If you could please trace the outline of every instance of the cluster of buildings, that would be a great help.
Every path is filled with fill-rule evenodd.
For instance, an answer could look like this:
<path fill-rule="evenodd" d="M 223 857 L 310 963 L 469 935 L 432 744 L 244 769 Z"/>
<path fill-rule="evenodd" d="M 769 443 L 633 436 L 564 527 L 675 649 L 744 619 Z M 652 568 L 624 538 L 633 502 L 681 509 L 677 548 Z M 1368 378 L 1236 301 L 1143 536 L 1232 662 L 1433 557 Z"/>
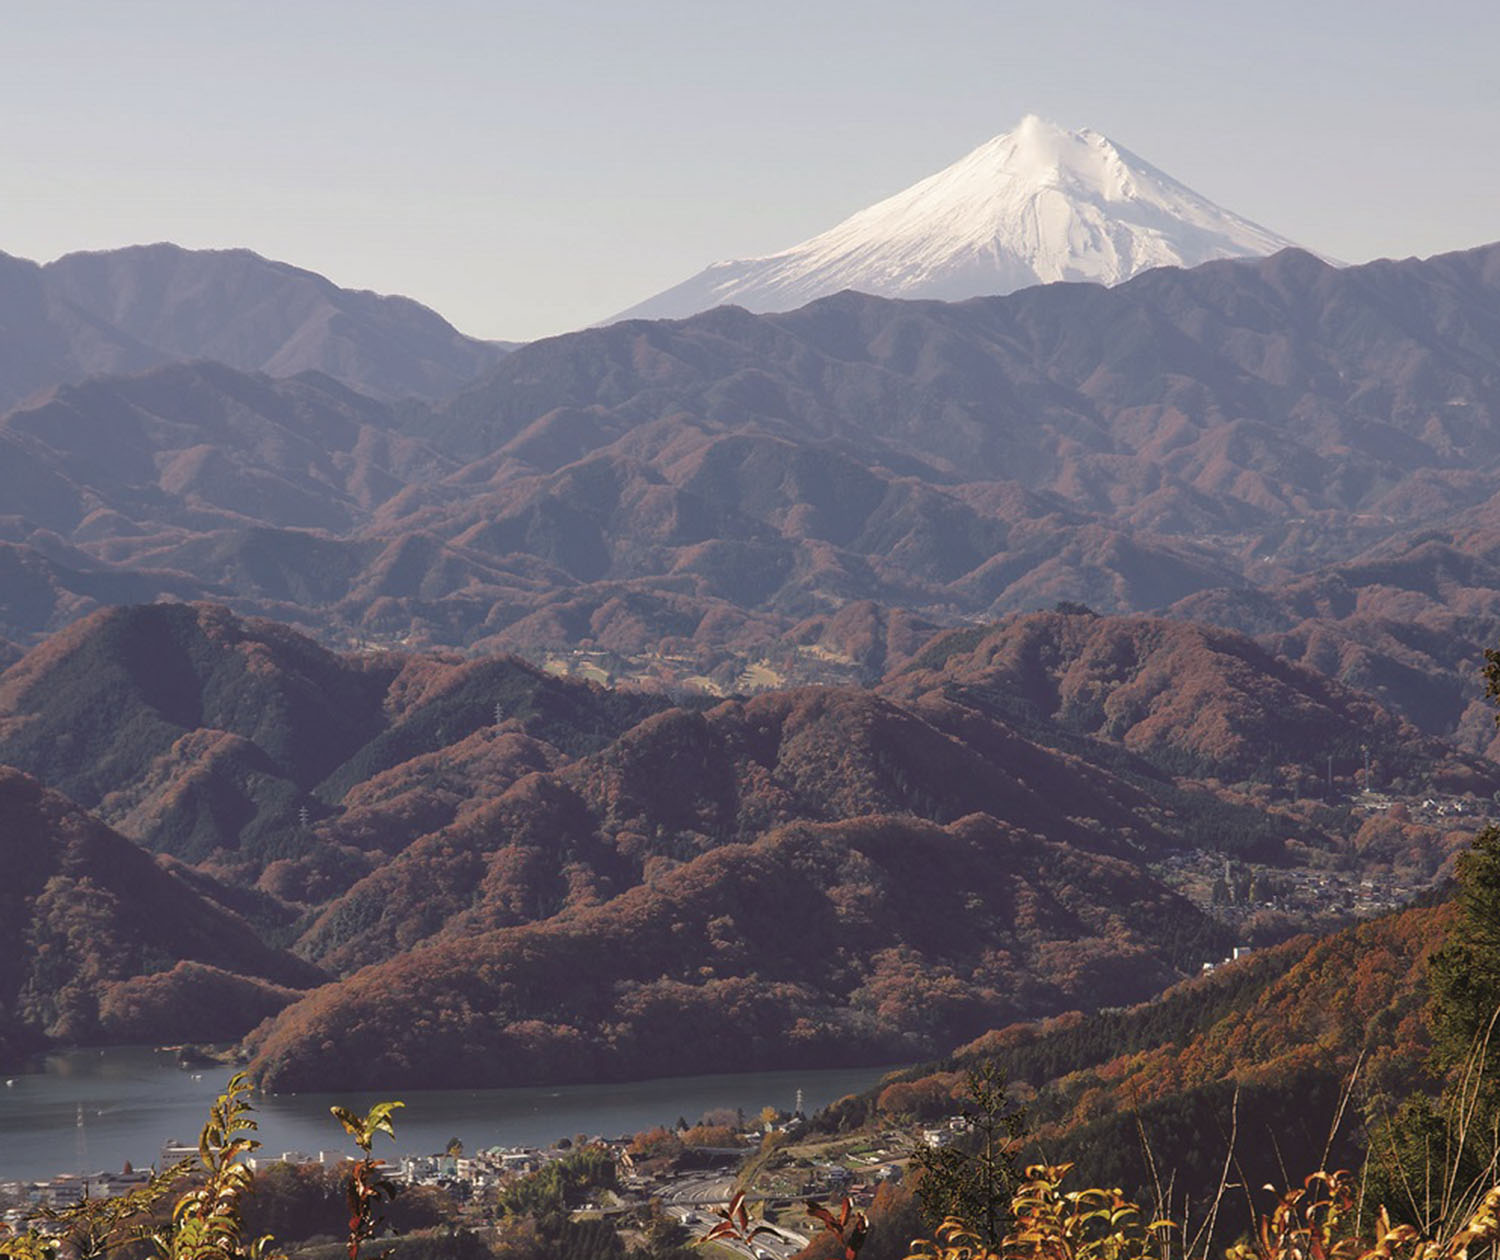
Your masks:
<path fill-rule="evenodd" d="M 514 1178 L 537 1171 L 548 1163 L 570 1153 L 566 1150 L 495 1146 L 467 1155 L 452 1153 L 428 1155 L 405 1154 L 392 1164 L 391 1179 L 406 1185 L 431 1185 L 469 1193 L 494 1187 Z"/>
<path fill-rule="evenodd" d="M 963 1134 L 970 1130 L 971 1124 L 967 1117 L 955 1116 L 948 1119 L 940 1126 L 924 1128 L 919 1133 L 919 1140 L 929 1148 L 940 1149 L 951 1145 Z"/>
<path fill-rule="evenodd" d="M 1312 926 L 1322 920 L 1338 921 L 1378 914 L 1404 905 L 1433 882 L 1418 871 L 1388 870 L 1368 871 L 1302 867 L 1276 867 L 1224 858 L 1222 854 L 1201 850 L 1174 852 L 1152 867 L 1167 883 L 1202 909 L 1229 923 L 1239 923 L 1260 911 L 1276 911 Z"/>
<path fill-rule="evenodd" d="M 660 1199 L 689 1226 L 702 1222 L 703 1204 L 719 1195 L 745 1156 L 760 1146 L 766 1127 L 744 1126 L 735 1133 L 738 1144 L 721 1148 L 691 1147 L 674 1158 L 632 1157 L 632 1136 L 591 1140 L 590 1146 L 609 1150 L 618 1165 L 618 1192 L 607 1196 L 608 1203 L 586 1205 L 609 1216 Z M 881 1182 L 899 1180 L 913 1145 L 945 1146 L 960 1134 L 966 1122 L 955 1118 L 913 1134 L 892 1132 L 872 1140 L 870 1147 L 837 1159 L 823 1156 L 800 1160 L 769 1178 L 781 1184 L 757 1188 L 768 1197 L 784 1196 L 783 1208 L 799 1197 L 849 1197 L 866 1206 Z M 402 1185 L 442 1187 L 460 1201 L 475 1201 L 485 1192 L 536 1172 L 579 1149 L 573 1142 L 561 1141 L 553 1147 L 497 1146 L 466 1153 L 457 1144 L 442 1154 L 405 1154 L 388 1162 L 388 1177 Z M 0 1182 L 0 1219 L 21 1229 L 39 1208 L 63 1209 L 87 1198 L 115 1197 L 148 1184 L 153 1172 L 127 1167 L 120 1173 L 61 1174 L 45 1180 Z M 336 1167 L 351 1158 L 345 1150 L 287 1150 L 274 1155 L 263 1152 L 249 1162 L 252 1168 L 264 1169 L 275 1164 Z M 199 1158 L 198 1147 L 171 1139 L 160 1148 L 159 1170 Z M 794 1135 L 807 1127 L 801 1112 L 775 1122 L 774 1129 Z"/>
<path fill-rule="evenodd" d="M 467 1156 L 452 1154 L 403 1156 L 392 1164 L 388 1174 L 396 1182 L 413 1185 L 437 1185 L 462 1191 L 482 1189 L 539 1169 L 549 1161 L 563 1157 L 567 1151 L 516 1147 L 495 1147 Z M 45 1180 L 0 1182 L 0 1220 L 17 1227 L 39 1208 L 63 1209 L 89 1198 L 116 1197 L 147 1185 L 153 1173 L 150 1169 L 136 1170 L 127 1165 L 122 1172 L 61 1173 Z M 335 1167 L 351 1158 L 343 1149 L 310 1152 L 288 1150 L 276 1155 L 262 1154 L 245 1162 L 254 1170 L 278 1163 Z M 199 1148 L 171 1139 L 161 1147 L 158 1169 L 166 1169 L 186 1159 L 197 1165 Z"/>
<path fill-rule="evenodd" d="M 41 1206 L 59 1210 L 75 1205 L 87 1197 L 96 1198 L 121 1196 L 147 1184 L 151 1176 L 151 1170 L 135 1171 L 128 1166 L 119 1173 L 98 1172 L 86 1174 L 64 1173 L 39 1181 L 0 1181 L 0 1219 L 12 1227 L 18 1227 L 30 1213 Z M 196 1146 L 192 1153 L 197 1157 Z"/>

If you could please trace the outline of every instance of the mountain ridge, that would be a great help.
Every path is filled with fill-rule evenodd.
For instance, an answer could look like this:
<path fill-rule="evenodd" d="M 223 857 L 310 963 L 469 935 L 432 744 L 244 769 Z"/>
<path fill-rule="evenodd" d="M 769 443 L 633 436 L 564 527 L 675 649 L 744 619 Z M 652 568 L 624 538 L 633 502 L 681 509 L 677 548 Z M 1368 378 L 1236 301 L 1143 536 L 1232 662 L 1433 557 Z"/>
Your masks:
<path fill-rule="evenodd" d="M 797 626 L 860 602 L 901 609 L 934 626 L 1075 601 L 1106 612 L 1161 609 L 1196 597 L 1248 617 L 1254 590 L 1287 590 L 1310 574 L 1329 589 L 1306 606 L 1328 610 L 1362 600 L 1387 620 L 1435 615 L 1434 604 L 1459 591 L 1472 635 L 1498 610 L 1494 558 L 1500 555 L 1500 357 L 1500 247 L 1336 270 L 1306 252 L 1148 272 L 1113 288 L 1065 283 L 961 303 L 905 302 L 846 293 L 779 316 L 724 308 L 682 321 L 636 321 L 538 342 L 511 353 L 477 384 L 437 407 L 381 405 L 314 375 L 275 382 L 201 364 L 73 387 L 0 418 L 3 564 L 18 577 L 0 608 L 0 634 L 21 644 L 112 598 L 209 598 L 299 624 L 336 644 L 442 643 L 485 651 L 604 653 L 606 671 L 670 688 L 692 677 L 731 691 L 759 653 L 778 677 L 825 680 L 815 645 L 786 640 Z M 1480 713 L 1444 703 L 1440 734 L 1461 720 L 1477 739 Z M 1255 616 L 1279 633 L 1302 621 L 1260 608 Z M 1392 694 L 1417 697 L 1409 671 Z"/>
<path fill-rule="evenodd" d="M 341 288 L 315 272 L 263 257 L 247 249 L 191 250 L 165 242 L 68 254 L 43 265 L 0 253 L 0 412 L 42 391 L 97 375 L 138 373 L 168 363 L 209 359 L 243 371 L 262 371 L 279 378 L 319 370 L 365 393 L 386 399 L 443 396 L 493 365 L 511 346 L 464 337 L 439 315 L 411 299 Z"/>
<path fill-rule="evenodd" d="M 23 1044 L 41 1035 L 63 1042 L 129 1041 L 154 1026 L 196 1037 L 231 1036 L 236 1023 L 244 1030 L 325 978 L 315 967 L 265 943 L 241 917 L 210 901 L 140 848 L 41 782 L 7 766 L 0 766 L 0 846 L 8 873 L 0 900 L 0 1051 L 9 1038 Z M 193 990 L 195 1006 L 173 1003 L 166 995 L 186 984 Z M 154 1024 L 156 1014 L 170 1018 L 170 1023 Z"/>

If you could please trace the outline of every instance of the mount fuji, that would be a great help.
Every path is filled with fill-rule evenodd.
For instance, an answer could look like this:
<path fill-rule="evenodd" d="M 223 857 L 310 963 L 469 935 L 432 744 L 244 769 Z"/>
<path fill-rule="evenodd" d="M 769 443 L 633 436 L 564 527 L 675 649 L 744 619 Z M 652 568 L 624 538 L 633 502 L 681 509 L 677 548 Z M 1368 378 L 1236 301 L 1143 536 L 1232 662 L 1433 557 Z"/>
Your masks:
<path fill-rule="evenodd" d="M 787 310 L 847 288 L 888 297 L 952 300 L 1007 293 L 1039 283 L 1067 280 L 1116 284 L 1148 269 L 1166 265 L 1191 266 L 1215 259 L 1265 256 L 1295 243 L 1218 206 L 1094 130 L 1070 131 L 1030 114 L 1011 132 L 995 137 L 947 168 L 854 215 L 820 235 L 771 256 L 717 262 L 695 276 L 636 305 L 615 318 L 677 318 L 729 303 L 757 312 Z"/>

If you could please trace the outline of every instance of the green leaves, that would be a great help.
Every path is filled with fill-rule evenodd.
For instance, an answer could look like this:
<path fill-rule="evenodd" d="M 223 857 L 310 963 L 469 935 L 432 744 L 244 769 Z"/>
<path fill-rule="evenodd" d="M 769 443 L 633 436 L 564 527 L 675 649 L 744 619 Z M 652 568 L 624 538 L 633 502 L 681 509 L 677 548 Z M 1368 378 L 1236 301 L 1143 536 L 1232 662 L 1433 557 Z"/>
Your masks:
<path fill-rule="evenodd" d="M 923 1172 L 917 1193 L 929 1222 L 955 1218 L 965 1221 L 988 1248 L 996 1248 L 1011 1219 L 1010 1199 L 1021 1178 L 1017 1152 L 1029 1129 L 1024 1109 L 1011 1103 L 1007 1093 L 1008 1080 L 993 1059 L 969 1071 L 963 1103 L 969 1127 L 954 1146 L 919 1149 L 912 1162 Z"/>
<path fill-rule="evenodd" d="M 211 1108 L 209 1118 L 200 1135 L 199 1148 L 200 1160 L 207 1172 L 204 1182 L 181 1195 L 174 1207 L 170 1231 L 156 1235 L 157 1250 L 168 1260 L 258 1260 L 267 1255 L 271 1240 L 263 1237 L 247 1245 L 241 1238 L 242 1220 L 239 1199 L 252 1189 L 254 1174 L 244 1160 L 261 1145 L 248 1135 L 259 1127 L 249 1114 L 253 1109 L 247 1098 L 252 1088 L 246 1073 L 236 1073 Z"/>
<path fill-rule="evenodd" d="M 401 1100 L 375 1103 L 363 1117 L 337 1104 L 329 1110 L 364 1152 L 364 1158 L 355 1163 L 347 1188 L 349 1217 L 346 1253 L 350 1260 L 359 1260 L 361 1244 L 375 1234 L 381 1222 L 374 1213 L 380 1198 L 392 1199 L 396 1188 L 382 1178 L 382 1161 L 370 1157 L 376 1133 L 384 1133 L 394 1140 L 395 1135 L 391 1112 L 406 1105 Z"/>
<path fill-rule="evenodd" d="M 384 1133 L 394 1140 L 395 1135 L 391 1114 L 394 1109 L 404 1107 L 404 1101 L 386 1101 L 374 1104 L 363 1118 L 346 1108 L 336 1105 L 330 1107 L 331 1114 L 338 1120 L 360 1148 L 369 1156 L 372 1149 L 374 1138 L 377 1133 Z"/>

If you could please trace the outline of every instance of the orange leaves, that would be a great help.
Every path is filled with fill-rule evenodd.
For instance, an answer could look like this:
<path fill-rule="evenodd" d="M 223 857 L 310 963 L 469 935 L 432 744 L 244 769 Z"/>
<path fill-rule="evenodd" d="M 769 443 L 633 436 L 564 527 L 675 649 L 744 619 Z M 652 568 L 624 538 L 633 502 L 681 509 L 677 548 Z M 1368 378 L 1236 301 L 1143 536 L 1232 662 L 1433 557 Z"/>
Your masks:
<path fill-rule="evenodd" d="M 936 1232 L 936 1241 L 922 1239 L 914 1240 L 908 1260 L 999 1260 L 997 1254 L 985 1247 L 981 1239 L 960 1220 L 952 1217 L 945 1219 Z"/>
<path fill-rule="evenodd" d="M 705 1242 L 726 1239 L 750 1248 L 755 1238 L 766 1235 L 784 1239 L 784 1234 L 773 1226 L 762 1221 L 752 1224 L 752 1220 L 745 1206 L 745 1196 L 743 1192 L 737 1192 L 727 1206 L 718 1210 L 717 1214 L 721 1219 L 709 1230 L 694 1241 Z"/>
<path fill-rule="evenodd" d="M 736 1147 L 742 1145 L 733 1125 L 700 1123 L 686 1130 L 681 1136 L 681 1145 L 691 1148 L 715 1148 L 722 1149 Z"/>
<path fill-rule="evenodd" d="M 774 1226 L 751 1216 L 745 1205 L 745 1193 L 737 1192 L 725 1208 L 718 1210 L 719 1221 L 695 1241 L 702 1242 L 727 1240 L 754 1252 L 753 1243 L 757 1237 L 769 1236 L 784 1240 L 787 1236 Z M 837 1215 L 811 1199 L 805 1203 L 806 1209 L 841 1246 L 844 1260 L 855 1260 L 868 1232 L 869 1223 L 864 1213 L 856 1211 L 846 1196 Z"/>
<path fill-rule="evenodd" d="M 804 1204 L 810 1216 L 822 1223 L 824 1230 L 835 1236 L 843 1244 L 845 1260 L 855 1260 L 868 1232 L 869 1222 L 864 1212 L 854 1212 L 850 1198 L 845 1197 L 837 1216 L 811 1199 Z"/>
<path fill-rule="evenodd" d="M 1370 1234 L 1358 1233 L 1355 1181 L 1349 1171 L 1311 1173 L 1301 1188 L 1283 1192 L 1270 1215 L 1261 1217 L 1249 1242 L 1238 1244 L 1227 1251 L 1227 1260 L 1465 1260 L 1474 1244 L 1495 1242 L 1500 1236 L 1500 1185 L 1489 1190 L 1462 1226 L 1447 1237 L 1425 1238 L 1412 1225 L 1393 1225 L 1385 1208 L 1379 1208 Z"/>
<path fill-rule="evenodd" d="M 1158 1220 L 1143 1224 L 1139 1206 L 1125 1199 L 1119 1189 L 1062 1190 L 1062 1182 L 1073 1165 L 1031 1165 L 1010 1203 L 1014 1224 L 1001 1240 L 998 1252 L 988 1249 L 979 1235 L 963 1221 L 949 1217 L 938 1230 L 936 1240 L 916 1240 L 909 1260 L 1166 1260 L 1173 1222 Z"/>
<path fill-rule="evenodd" d="M 940 1073 L 913 1081 L 899 1081 L 885 1087 L 878 1096 L 876 1107 L 882 1113 L 894 1116 L 906 1116 L 921 1120 L 931 1119 L 951 1114 L 961 1078 L 958 1073 Z"/>
<path fill-rule="evenodd" d="M 637 1133 L 630 1144 L 628 1149 L 631 1156 L 638 1159 L 670 1158 L 680 1154 L 683 1148 L 683 1142 L 675 1133 L 661 1126 Z"/>
<path fill-rule="evenodd" d="M 1227 1252 L 1229 1260 L 1353 1260 L 1365 1251 L 1353 1234 L 1349 1217 L 1355 1203 L 1354 1187 L 1348 1171 L 1331 1172 L 1317 1172 L 1306 1177 L 1303 1187 L 1285 1190 L 1270 1215 L 1261 1215 L 1250 1242 L 1237 1244 Z"/>

